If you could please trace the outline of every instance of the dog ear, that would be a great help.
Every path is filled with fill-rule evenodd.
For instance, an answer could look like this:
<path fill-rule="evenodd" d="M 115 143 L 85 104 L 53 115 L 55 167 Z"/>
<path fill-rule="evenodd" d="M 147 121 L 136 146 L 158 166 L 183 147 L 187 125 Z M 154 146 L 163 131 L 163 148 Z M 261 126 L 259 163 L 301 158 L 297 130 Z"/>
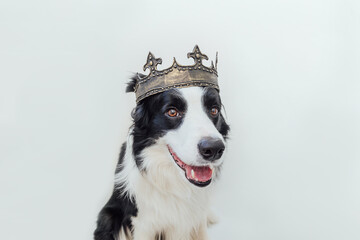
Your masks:
<path fill-rule="evenodd" d="M 143 78 L 147 75 L 137 73 L 135 74 L 133 74 L 135 75 L 131 77 L 131 81 L 127 83 L 126 92 L 133 92 L 135 91 L 135 87 L 137 82 L 139 79 L 140 78 L 138 77 Z"/>
<path fill-rule="evenodd" d="M 134 92 L 136 83 L 137 81 L 137 75 L 136 75 L 132 77 L 131 76 L 131 81 L 127 83 L 126 92 Z"/>

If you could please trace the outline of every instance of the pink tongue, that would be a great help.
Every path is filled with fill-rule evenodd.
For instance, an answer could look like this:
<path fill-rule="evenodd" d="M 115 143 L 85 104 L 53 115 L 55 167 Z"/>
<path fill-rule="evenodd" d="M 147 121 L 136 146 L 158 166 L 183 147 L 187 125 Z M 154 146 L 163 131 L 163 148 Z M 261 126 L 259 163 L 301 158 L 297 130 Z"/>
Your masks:
<path fill-rule="evenodd" d="M 205 167 L 189 166 L 185 166 L 186 172 L 186 177 L 189 179 L 199 182 L 205 182 L 209 181 L 212 177 L 212 171 L 209 167 L 203 166 Z M 193 176 L 192 174 L 192 169 L 194 172 Z"/>

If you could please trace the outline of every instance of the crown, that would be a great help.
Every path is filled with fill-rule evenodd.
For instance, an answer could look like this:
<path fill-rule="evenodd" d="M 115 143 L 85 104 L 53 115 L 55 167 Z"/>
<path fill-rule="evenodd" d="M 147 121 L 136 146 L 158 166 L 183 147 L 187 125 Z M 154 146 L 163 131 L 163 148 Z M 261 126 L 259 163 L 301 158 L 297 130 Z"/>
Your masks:
<path fill-rule="evenodd" d="M 207 67 L 202 64 L 203 59 L 209 60 L 205 54 L 202 54 L 198 46 L 196 45 L 193 50 L 193 51 L 187 54 L 188 58 L 193 58 L 195 63 L 189 66 L 184 66 L 177 63 L 175 57 L 172 66 L 163 70 L 158 70 L 157 65 L 162 63 L 162 58 L 157 58 L 150 52 L 149 52 L 146 63 L 143 68 L 145 72 L 148 68 L 150 71 L 147 76 L 142 76 L 138 73 L 135 87 L 133 88 L 136 95 L 136 102 L 138 102 L 145 98 L 155 94 L 160 93 L 173 88 L 182 88 L 194 86 L 205 86 L 219 89 L 217 78 L 218 77 L 217 70 L 217 53 L 216 57 L 215 67 L 212 61 L 211 63 L 211 67 Z"/>

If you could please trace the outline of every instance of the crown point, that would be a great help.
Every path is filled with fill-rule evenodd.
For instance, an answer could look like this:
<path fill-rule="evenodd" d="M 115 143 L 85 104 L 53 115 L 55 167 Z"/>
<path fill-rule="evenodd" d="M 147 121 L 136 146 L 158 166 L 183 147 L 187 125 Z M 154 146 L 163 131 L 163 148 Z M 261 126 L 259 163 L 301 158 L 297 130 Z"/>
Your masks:
<path fill-rule="evenodd" d="M 218 58 L 218 52 L 216 52 L 216 57 L 215 64 L 215 68 L 217 71 Z"/>
<path fill-rule="evenodd" d="M 200 64 L 201 66 L 202 62 L 202 59 L 208 60 L 208 57 L 204 54 L 202 54 L 198 46 L 199 45 L 195 45 L 195 46 L 192 52 L 188 53 L 187 56 L 189 59 L 190 57 L 194 59 L 195 63 L 196 64 Z"/>
<path fill-rule="evenodd" d="M 146 69 L 150 69 L 150 71 L 155 70 L 157 71 L 157 66 L 158 64 L 162 64 L 162 59 L 160 58 L 155 58 L 155 57 L 150 51 L 147 58 L 147 61 L 143 68 L 144 71 L 146 71 Z"/>

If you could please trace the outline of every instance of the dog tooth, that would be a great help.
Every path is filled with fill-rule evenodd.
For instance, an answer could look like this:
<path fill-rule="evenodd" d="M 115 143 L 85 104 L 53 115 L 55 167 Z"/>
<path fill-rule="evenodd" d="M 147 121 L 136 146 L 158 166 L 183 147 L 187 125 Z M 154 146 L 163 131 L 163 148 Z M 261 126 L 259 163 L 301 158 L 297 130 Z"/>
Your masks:
<path fill-rule="evenodd" d="M 214 166 L 212 165 L 210 165 L 210 169 L 213 170 L 214 170 Z"/>
<path fill-rule="evenodd" d="M 191 175 L 194 179 L 195 175 L 195 174 L 193 169 L 191 169 Z"/>

